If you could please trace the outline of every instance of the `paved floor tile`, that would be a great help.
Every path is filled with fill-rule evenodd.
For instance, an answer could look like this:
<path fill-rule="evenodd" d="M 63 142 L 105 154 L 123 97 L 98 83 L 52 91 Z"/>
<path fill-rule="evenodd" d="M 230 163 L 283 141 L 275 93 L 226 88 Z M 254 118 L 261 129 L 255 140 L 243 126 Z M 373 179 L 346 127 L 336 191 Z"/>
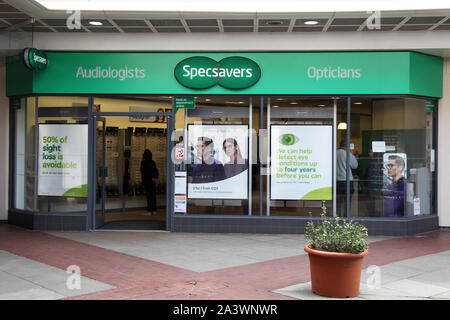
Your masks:
<path fill-rule="evenodd" d="M 306 282 L 308 283 L 304 283 L 291 286 L 282 289 L 274 290 L 274 292 L 300 300 L 338 300 L 342 301 L 357 300 L 363 300 L 359 297 L 347 298 L 333 298 L 321 296 L 316 294 L 312 292 L 311 287 L 311 282 Z"/>
<path fill-rule="evenodd" d="M 438 270 L 431 272 L 422 273 L 418 275 L 411 277 L 407 278 L 410 280 L 420 282 L 426 284 L 430 284 L 449 289 L 450 291 L 450 263 L 448 268 Z"/>
<path fill-rule="evenodd" d="M 0 271 L 0 294 L 3 295 L 14 293 L 21 291 L 33 289 L 37 288 L 38 286 L 30 282 L 23 279 L 19 278 L 18 277 L 2 271 Z"/>
<path fill-rule="evenodd" d="M 450 289 L 449 291 L 439 294 L 429 297 L 432 299 L 447 300 L 450 300 Z"/>
<path fill-rule="evenodd" d="M 413 297 L 423 297 L 425 298 L 433 296 L 444 293 L 448 291 L 448 289 L 442 287 L 411 280 L 407 279 L 397 281 L 388 283 L 384 287 L 398 291 L 399 291 L 408 296 Z"/>
<path fill-rule="evenodd" d="M 55 300 L 64 298 L 65 296 L 59 294 L 53 291 L 42 288 L 34 288 L 32 289 L 25 290 L 4 294 L 0 294 L 0 300 Z"/>
<path fill-rule="evenodd" d="M 431 255 L 428 255 L 396 262 L 392 265 L 399 266 L 400 268 L 407 267 L 405 268 L 411 267 L 420 270 L 424 272 L 432 272 L 438 269 L 441 269 L 444 265 L 450 266 L 450 256 L 444 255 L 435 254 Z"/>
<path fill-rule="evenodd" d="M 379 271 L 370 269 L 370 270 L 366 268 L 362 270 L 361 275 L 361 282 L 365 284 L 369 277 L 373 280 L 375 273 L 378 273 L 380 277 L 380 283 L 383 285 L 390 282 L 397 281 L 403 279 L 412 277 L 423 273 L 423 270 L 417 269 L 410 265 L 406 266 L 401 266 L 394 264 L 389 264 L 387 265 L 379 266 Z"/>

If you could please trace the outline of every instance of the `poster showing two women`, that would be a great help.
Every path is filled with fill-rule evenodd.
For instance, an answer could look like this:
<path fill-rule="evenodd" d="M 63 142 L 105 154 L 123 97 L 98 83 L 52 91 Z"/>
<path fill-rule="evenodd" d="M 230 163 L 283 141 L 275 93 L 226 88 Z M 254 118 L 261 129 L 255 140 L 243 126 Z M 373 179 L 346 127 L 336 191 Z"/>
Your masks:
<path fill-rule="evenodd" d="M 188 144 L 187 148 L 188 152 L 188 198 L 193 199 L 248 199 L 248 125 L 188 125 Z"/>

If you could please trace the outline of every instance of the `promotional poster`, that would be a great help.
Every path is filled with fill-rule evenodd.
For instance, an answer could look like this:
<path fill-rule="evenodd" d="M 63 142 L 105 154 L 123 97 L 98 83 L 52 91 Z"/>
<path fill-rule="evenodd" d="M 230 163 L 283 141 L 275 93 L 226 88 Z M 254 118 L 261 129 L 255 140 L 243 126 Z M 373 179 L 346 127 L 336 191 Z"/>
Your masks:
<path fill-rule="evenodd" d="M 248 125 L 188 125 L 188 141 L 187 154 L 189 163 L 188 168 L 188 198 L 195 199 L 248 199 Z"/>
<path fill-rule="evenodd" d="M 39 124 L 39 128 L 38 193 L 39 196 L 56 196 L 79 197 L 87 197 L 88 143 L 88 124 Z"/>
<path fill-rule="evenodd" d="M 326 125 L 271 125 L 271 185 L 271 200 L 332 200 L 332 126 Z"/>
<path fill-rule="evenodd" d="M 407 155 L 404 153 L 385 153 L 383 156 L 384 171 L 383 172 L 384 176 L 383 180 L 384 182 L 383 195 L 384 201 L 383 205 L 384 209 L 384 216 L 391 217 L 403 217 L 406 213 L 406 208 L 407 176 Z"/>

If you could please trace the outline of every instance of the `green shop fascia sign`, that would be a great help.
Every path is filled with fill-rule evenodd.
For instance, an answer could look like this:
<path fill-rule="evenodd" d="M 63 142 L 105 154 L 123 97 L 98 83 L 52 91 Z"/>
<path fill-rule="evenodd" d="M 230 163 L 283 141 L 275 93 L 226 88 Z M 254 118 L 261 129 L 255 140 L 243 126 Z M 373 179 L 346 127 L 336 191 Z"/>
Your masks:
<path fill-rule="evenodd" d="M 174 76 L 179 83 L 188 88 L 197 89 L 205 89 L 217 85 L 234 90 L 247 88 L 255 84 L 261 78 L 261 70 L 255 62 L 248 58 L 236 56 L 224 58 L 218 62 L 208 57 L 197 56 L 185 59 L 176 65 L 174 72 Z"/>
<path fill-rule="evenodd" d="M 25 48 L 23 52 L 23 56 L 25 65 L 30 69 L 35 70 L 42 70 L 46 68 L 49 62 L 46 53 L 37 49 L 33 48 Z"/>
<path fill-rule="evenodd" d="M 238 95 L 413 95 L 435 97 L 442 97 L 443 65 L 443 58 L 408 51 L 396 52 L 213 52 L 198 53 L 186 52 L 77 52 L 45 51 L 46 56 L 37 52 L 31 55 L 30 65 L 34 68 L 31 61 L 41 64 L 39 73 L 26 67 L 21 57 L 7 57 L 7 96 L 31 94 L 141 94 L 192 96 L 200 94 Z"/>

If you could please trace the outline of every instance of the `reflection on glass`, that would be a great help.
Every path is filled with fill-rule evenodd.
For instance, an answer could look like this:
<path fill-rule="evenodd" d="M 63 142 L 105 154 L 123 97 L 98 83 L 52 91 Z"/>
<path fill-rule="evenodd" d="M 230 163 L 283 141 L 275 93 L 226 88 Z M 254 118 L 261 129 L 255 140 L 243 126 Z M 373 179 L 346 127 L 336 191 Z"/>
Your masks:
<path fill-rule="evenodd" d="M 435 214 L 435 206 L 433 192 L 435 177 L 434 167 L 432 163 L 432 156 L 434 152 L 433 129 L 435 110 L 434 104 L 422 99 L 409 98 L 399 99 L 385 98 L 371 99 L 357 99 L 362 103 L 358 105 L 352 104 L 351 113 L 351 142 L 355 147 L 355 154 L 359 154 L 358 161 L 360 166 L 352 173 L 358 177 L 355 181 L 355 194 L 353 198 L 351 215 L 367 217 L 406 217 Z"/>

